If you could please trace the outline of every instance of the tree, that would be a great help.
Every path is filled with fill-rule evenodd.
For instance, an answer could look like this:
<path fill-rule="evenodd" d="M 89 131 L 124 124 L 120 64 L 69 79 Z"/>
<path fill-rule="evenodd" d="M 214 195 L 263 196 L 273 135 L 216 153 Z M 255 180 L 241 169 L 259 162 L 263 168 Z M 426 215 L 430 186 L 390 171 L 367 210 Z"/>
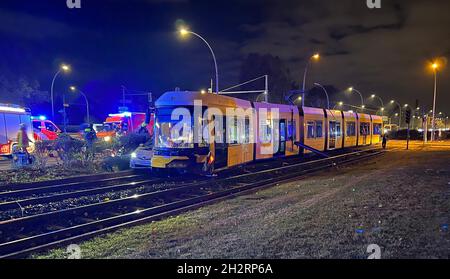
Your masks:
<path fill-rule="evenodd" d="M 269 54 L 263 55 L 255 53 L 251 53 L 246 57 L 241 66 L 240 77 L 240 82 L 244 82 L 266 74 L 269 75 L 269 102 L 283 103 L 283 95 L 295 87 L 295 83 L 291 76 L 290 70 L 288 69 L 280 58 Z M 264 88 L 264 80 L 260 80 L 260 81 L 250 84 L 241 87 L 241 90 L 256 90 Z M 254 101 L 257 96 L 253 96 Z"/>
<path fill-rule="evenodd" d="M 32 80 L 27 77 L 23 76 L 17 77 L 13 77 L 4 75 L 0 75 L 0 102 L 17 104 L 27 106 L 32 106 L 40 103 L 47 102 L 49 97 L 48 92 L 41 91 L 37 88 L 39 88 L 39 84 L 36 80 Z"/>

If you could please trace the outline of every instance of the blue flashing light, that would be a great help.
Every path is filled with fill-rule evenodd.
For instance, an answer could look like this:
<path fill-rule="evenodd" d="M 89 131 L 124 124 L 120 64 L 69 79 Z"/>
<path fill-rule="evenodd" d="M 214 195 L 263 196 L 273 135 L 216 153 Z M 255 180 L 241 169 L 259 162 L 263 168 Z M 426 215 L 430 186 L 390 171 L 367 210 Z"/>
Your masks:
<path fill-rule="evenodd" d="M 32 120 L 37 119 L 43 121 L 47 120 L 46 116 L 41 115 L 39 116 L 31 116 L 31 119 L 34 119 Z"/>
<path fill-rule="evenodd" d="M 109 114 L 110 117 L 118 116 L 125 117 L 131 117 L 132 115 L 132 113 L 130 112 L 121 112 L 123 113 L 113 114 Z"/>

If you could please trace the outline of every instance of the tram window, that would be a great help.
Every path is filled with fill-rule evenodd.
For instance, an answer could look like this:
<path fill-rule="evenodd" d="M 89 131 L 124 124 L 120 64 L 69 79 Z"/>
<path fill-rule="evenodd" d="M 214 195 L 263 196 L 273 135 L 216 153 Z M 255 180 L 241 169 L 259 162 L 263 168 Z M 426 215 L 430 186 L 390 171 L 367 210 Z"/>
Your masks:
<path fill-rule="evenodd" d="M 237 144 L 238 142 L 238 123 L 237 118 L 235 115 L 233 118 L 228 120 L 229 122 L 229 128 L 228 126 L 229 132 L 229 144 Z"/>
<path fill-rule="evenodd" d="M 246 116 L 244 123 L 244 143 L 246 144 L 250 143 L 250 119 L 247 117 Z"/>
<path fill-rule="evenodd" d="M 210 138 L 209 123 L 207 119 L 202 119 L 202 136 L 198 144 L 200 148 L 201 147 L 207 147 L 209 142 L 210 142 Z M 212 125 L 215 122 L 211 122 Z"/>
<path fill-rule="evenodd" d="M 370 133 L 369 128 L 369 124 L 367 123 L 361 123 L 360 126 L 360 135 L 368 135 Z"/>
<path fill-rule="evenodd" d="M 185 116 L 189 114 L 189 110 L 186 108 L 187 112 L 185 115 L 181 115 L 178 120 L 172 120 L 172 116 L 171 114 L 173 110 L 172 108 L 168 109 L 158 109 L 156 114 L 155 125 L 155 146 L 163 148 L 194 148 L 194 143 L 192 127 L 192 119 L 185 119 L 188 121 L 181 121 Z M 112 126 L 116 126 L 117 124 L 113 122 Z M 115 129 L 115 128 L 110 126 L 110 128 Z"/>
<path fill-rule="evenodd" d="M 315 136 L 314 130 L 315 124 L 313 121 L 308 121 L 307 124 L 307 138 L 314 138 Z"/>
<path fill-rule="evenodd" d="M 296 122 L 294 119 L 292 122 L 293 127 L 292 125 L 292 130 L 293 138 L 292 136 L 294 143 L 297 139 L 296 132 Z"/>
<path fill-rule="evenodd" d="M 317 138 L 321 138 L 323 136 L 322 131 L 322 121 L 316 121 L 316 136 Z"/>
<path fill-rule="evenodd" d="M 339 137 L 341 136 L 341 124 L 342 123 L 338 122 L 336 124 L 336 136 Z"/>
<path fill-rule="evenodd" d="M 280 140 L 282 141 L 286 141 L 286 128 L 285 124 L 286 126 L 285 122 L 280 122 Z"/>
<path fill-rule="evenodd" d="M 381 135 L 381 124 L 373 124 L 373 134 L 376 135 Z"/>
<path fill-rule="evenodd" d="M 355 122 L 346 122 L 347 130 L 346 132 L 347 136 L 355 136 L 356 134 L 356 129 Z"/>
<path fill-rule="evenodd" d="M 292 139 L 292 121 L 288 121 L 287 130 L 287 139 L 290 140 Z"/>

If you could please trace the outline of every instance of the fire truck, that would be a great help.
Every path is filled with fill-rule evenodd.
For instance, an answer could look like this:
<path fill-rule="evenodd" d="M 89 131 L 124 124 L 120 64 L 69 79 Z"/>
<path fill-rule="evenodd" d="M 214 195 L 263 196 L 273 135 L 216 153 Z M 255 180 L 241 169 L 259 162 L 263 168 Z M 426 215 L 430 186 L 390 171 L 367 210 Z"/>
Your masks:
<path fill-rule="evenodd" d="M 32 122 L 31 115 L 31 111 L 27 108 L 15 105 L 7 104 L 0 104 L 0 156 L 10 156 L 12 155 L 17 144 L 17 135 L 20 128 L 20 124 L 25 124 L 27 128 L 27 133 L 29 138 L 34 139 Z M 31 150 L 34 148 L 33 145 L 29 145 Z"/>
<path fill-rule="evenodd" d="M 103 124 L 99 129 L 97 133 L 97 137 L 105 141 L 109 141 L 118 135 L 124 135 L 130 133 L 137 132 L 140 130 L 142 123 L 147 122 L 149 123 L 146 127 L 149 134 L 153 134 L 154 114 L 151 114 L 149 121 L 146 118 L 146 113 L 134 112 L 122 112 L 124 113 L 110 114 L 109 115 L 106 120 Z"/>

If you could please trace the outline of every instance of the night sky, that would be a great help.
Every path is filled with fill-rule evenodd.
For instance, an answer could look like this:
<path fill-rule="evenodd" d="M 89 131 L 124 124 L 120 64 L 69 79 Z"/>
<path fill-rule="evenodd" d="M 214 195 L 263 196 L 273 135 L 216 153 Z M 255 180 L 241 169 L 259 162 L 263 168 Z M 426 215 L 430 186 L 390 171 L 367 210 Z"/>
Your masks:
<path fill-rule="evenodd" d="M 387 103 L 392 97 L 403 103 L 414 104 L 418 98 L 422 107 L 431 108 L 433 88 L 433 75 L 426 65 L 435 57 L 450 57 L 450 0 L 382 0 L 382 9 L 367 9 L 366 0 L 263 1 L 259 0 L 224 1 L 166 0 L 81 0 L 82 9 L 67 9 L 66 0 L 2 0 L 0 4 L 0 74 L 25 75 L 39 81 L 41 91 L 49 91 L 51 80 L 61 61 L 68 63 L 73 67 L 72 74 L 59 77 L 55 88 L 59 94 L 72 84 L 78 85 L 91 99 L 93 112 L 99 119 L 109 112 L 115 112 L 119 103 L 122 85 L 135 90 L 152 91 L 157 96 L 166 91 L 179 87 L 184 90 L 197 90 L 208 87 L 214 73 L 210 52 L 198 38 L 180 39 L 176 32 L 177 24 L 184 22 L 192 30 L 204 36 L 215 50 L 218 61 L 221 89 L 238 83 L 242 60 L 250 53 L 270 54 L 280 57 L 290 69 L 297 83 L 301 83 L 304 66 L 308 58 L 317 50 L 322 56 L 320 62 L 311 65 L 306 87 L 311 87 L 314 81 L 341 89 L 353 86 L 367 96 L 373 93 L 380 95 Z M 438 74 L 438 110 L 450 114 L 450 70 L 447 65 Z M 342 101 L 357 104 L 359 96 L 347 97 L 342 94 Z M 41 111 L 49 114 L 48 104 Z M 72 102 L 83 103 L 81 98 Z"/>

